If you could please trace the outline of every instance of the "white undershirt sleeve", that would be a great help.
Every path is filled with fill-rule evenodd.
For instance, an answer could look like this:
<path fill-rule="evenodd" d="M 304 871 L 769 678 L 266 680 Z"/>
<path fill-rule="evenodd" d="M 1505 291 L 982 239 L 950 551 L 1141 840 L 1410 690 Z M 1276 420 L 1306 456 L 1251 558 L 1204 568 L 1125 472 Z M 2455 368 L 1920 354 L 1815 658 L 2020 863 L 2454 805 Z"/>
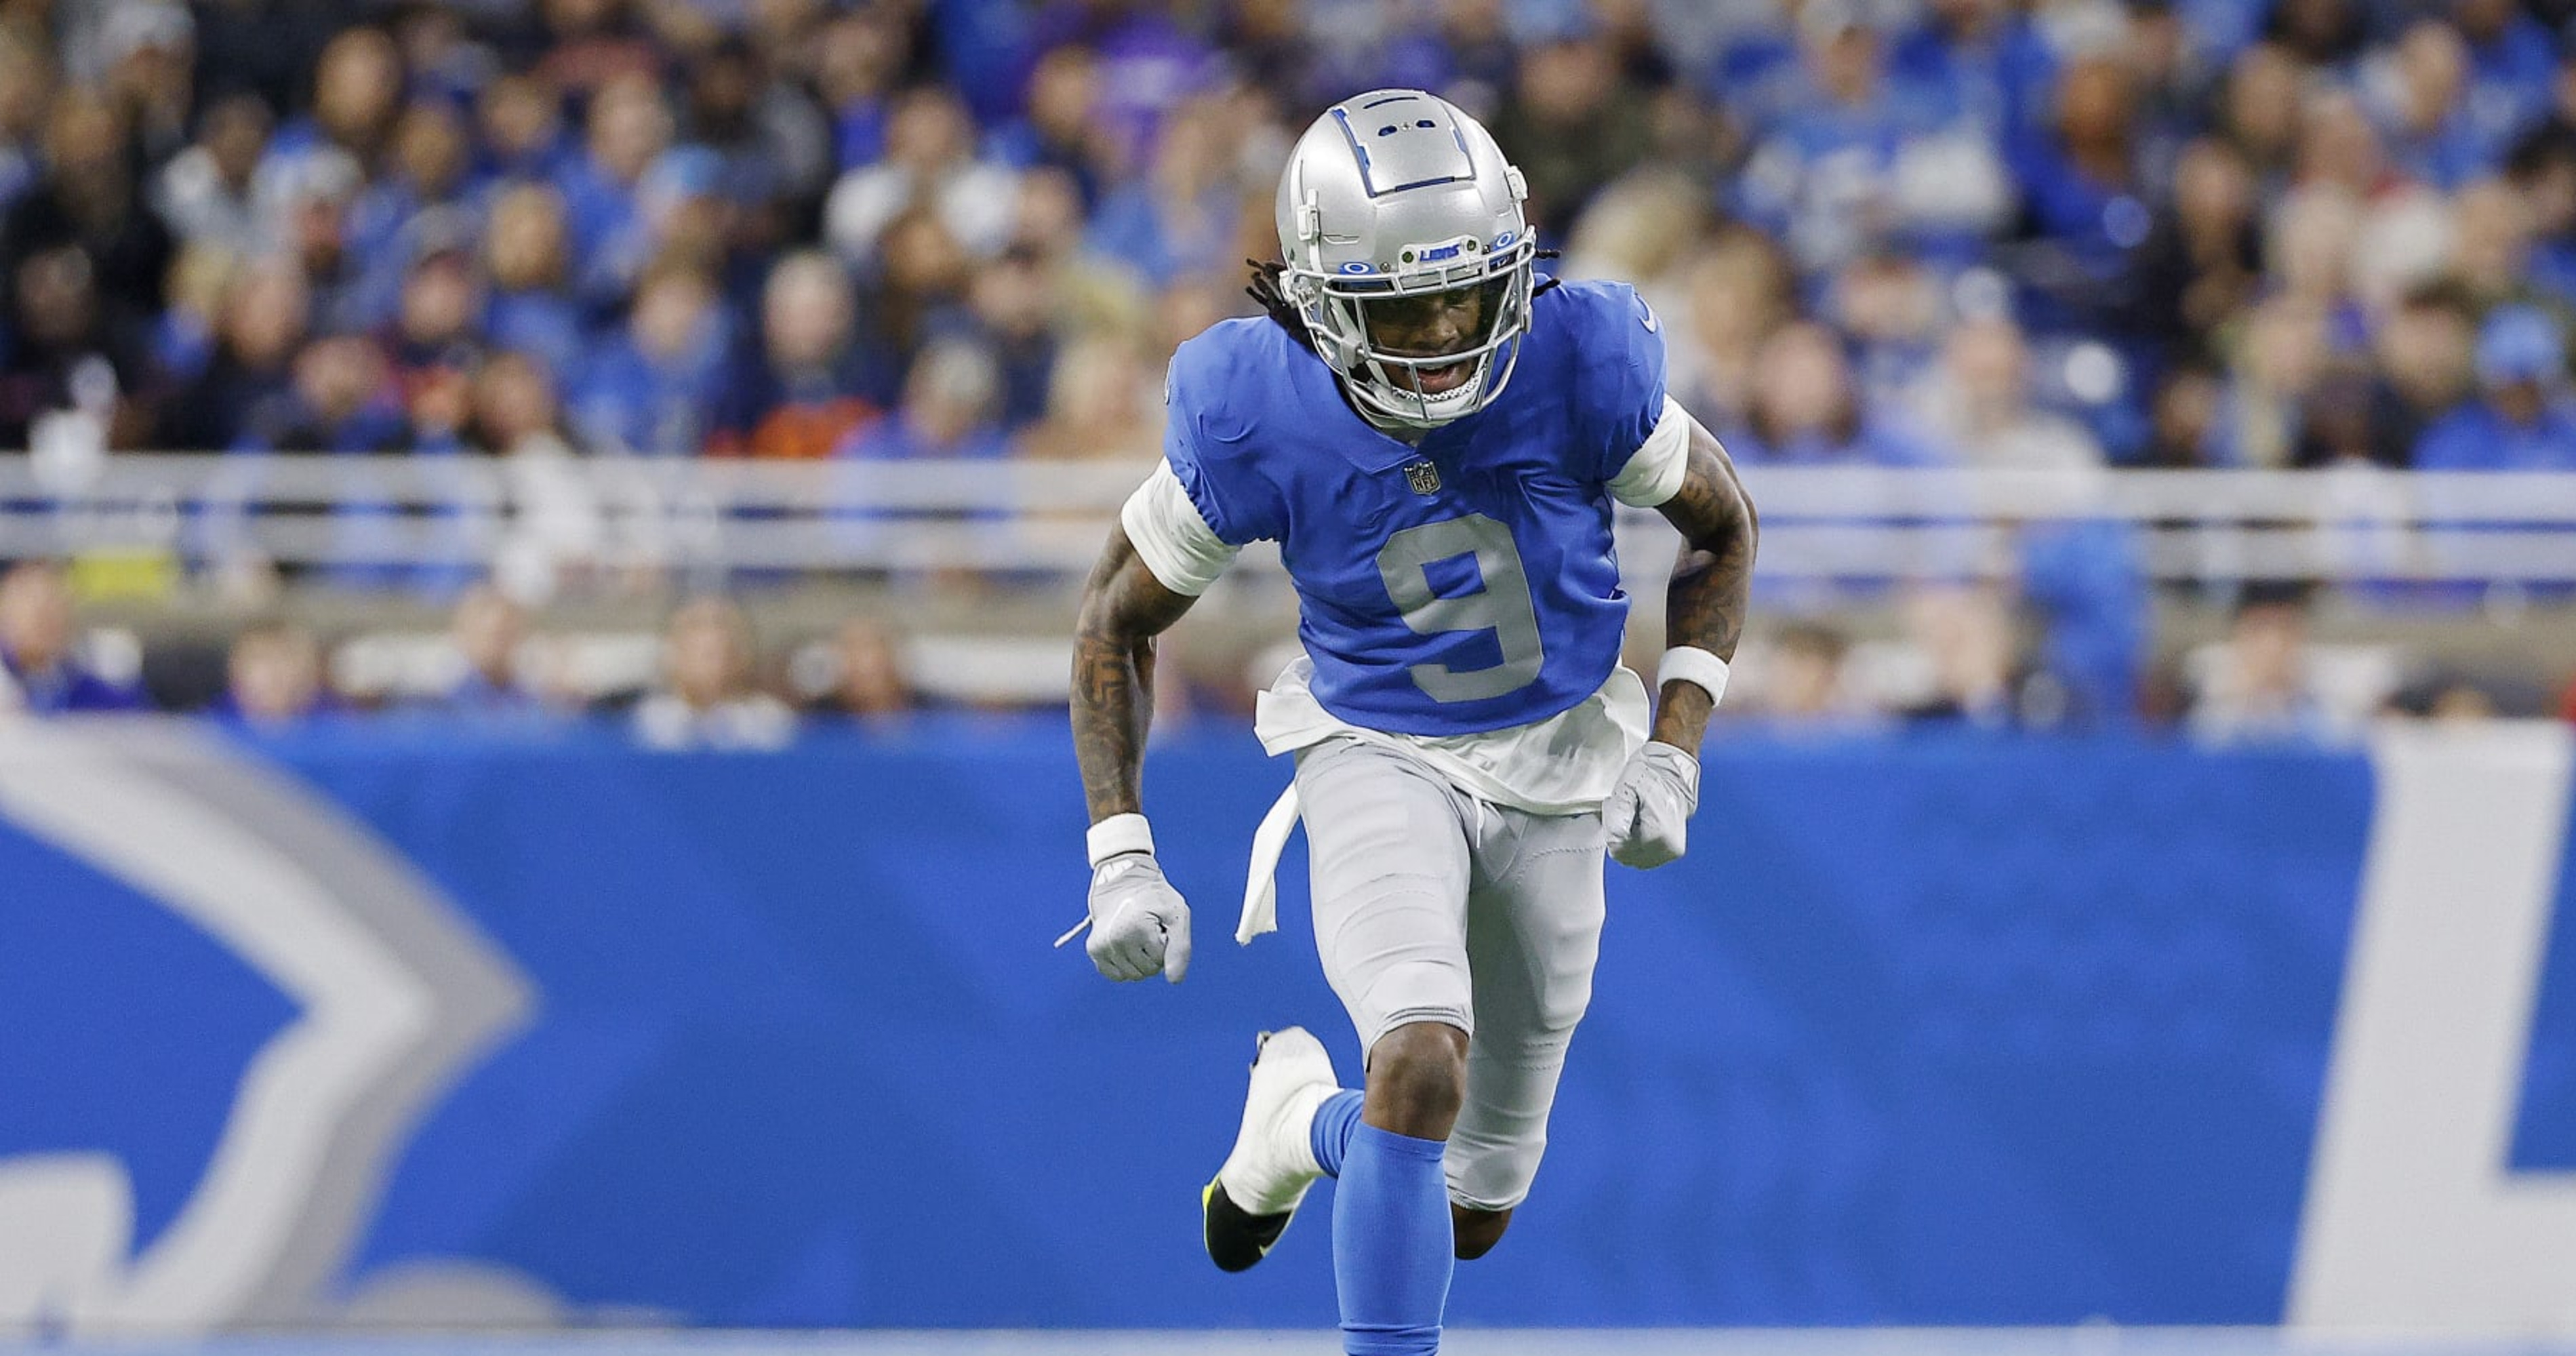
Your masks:
<path fill-rule="evenodd" d="M 1678 493 L 1686 475 L 1692 418 L 1668 395 L 1656 426 L 1615 477 L 1608 482 L 1608 489 L 1619 502 L 1636 507 L 1658 507 Z"/>
<path fill-rule="evenodd" d="M 1207 523 L 1167 463 L 1158 461 L 1154 471 L 1124 503 L 1119 517 L 1125 533 L 1157 580 L 1173 592 L 1193 598 L 1203 593 L 1234 560 L 1240 548 L 1222 541 Z"/>

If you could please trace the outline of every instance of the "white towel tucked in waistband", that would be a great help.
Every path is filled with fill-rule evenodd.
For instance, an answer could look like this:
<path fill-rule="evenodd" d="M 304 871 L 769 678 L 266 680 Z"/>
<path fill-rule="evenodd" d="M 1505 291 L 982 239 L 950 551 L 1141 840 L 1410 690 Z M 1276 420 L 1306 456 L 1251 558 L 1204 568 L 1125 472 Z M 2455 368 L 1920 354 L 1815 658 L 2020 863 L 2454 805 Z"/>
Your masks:
<path fill-rule="evenodd" d="M 1235 941 L 1247 946 L 1257 935 L 1277 930 L 1275 871 L 1301 811 L 1297 787 L 1292 781 L 1269 809 L 1254 836 L 1244 898 Z"/>

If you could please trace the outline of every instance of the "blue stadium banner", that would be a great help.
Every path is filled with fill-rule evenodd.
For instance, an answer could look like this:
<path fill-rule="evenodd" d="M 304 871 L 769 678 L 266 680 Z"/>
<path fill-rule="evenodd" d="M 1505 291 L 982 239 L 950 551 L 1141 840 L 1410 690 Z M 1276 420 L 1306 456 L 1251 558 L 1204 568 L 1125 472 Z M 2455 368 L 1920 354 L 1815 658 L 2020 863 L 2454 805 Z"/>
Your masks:
<path fill-rule="evenodd" d="M 1186 984 L 1110 985 L 1054 937 L 1081 915 L 1083 813 L 1067 738 L 1049 727 L 930 724 L 892 735 L 821 734 L 780 755 L 645 755 L 604 729 L 540 735 L 434 725 L 321 729 L 257 744 L 179 721 L 0 728 L 0 1333 L 450 1323 L 1317 1328 L 1331 1315 L 1327 1229 L 1309 1219 L 1254 1273 L 1220 1277 L 1198 1250 L 1198 1190 L 1230 1142 L 1255 1031 L 1306 1023 L 1355 1071 L 1359 1057 L 1305 935 L 1300 853 L 1282 877 L 1283 932 L 1240 950 L 1224 942 L 1253 827 L 1287 773 L 1244 736 L 1192 736 L 1156 748 L 1147 776 L 1168 871 L 1200 906 L 1198 959 Z M 1713 744 L 1689 858 L 1650 875 L 1616 869 L 1596 1000 L 1573 1052 L 1538 1189 L 1500 1249 L 1459 1272 L 1455 1321 L 1509 1326 L 2172 1323 L 2576 1332 L 2576 929 L 2568 929 L 2569 734 L 2508 724 L 2470 732 L 2389 731 L 2361 751 L 2208 752 L 2165 741 L 1942 737 Z"/>

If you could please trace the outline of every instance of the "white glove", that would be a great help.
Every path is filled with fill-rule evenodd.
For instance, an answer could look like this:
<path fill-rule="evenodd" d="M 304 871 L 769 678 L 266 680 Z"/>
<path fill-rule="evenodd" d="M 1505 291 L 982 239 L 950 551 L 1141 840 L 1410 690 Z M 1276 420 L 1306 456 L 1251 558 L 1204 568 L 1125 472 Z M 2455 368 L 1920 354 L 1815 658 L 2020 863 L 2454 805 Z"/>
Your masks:
<path fill-rule="evenodd" d="M 1610 858 L 1628 866 L 1642 869 L 1660 866 L 1684 855 L 1688 820 L 1696 808 L 1700 771 L 1697 759 L 1677 746 L 1649 740 L 1627 763 L 1602 808 Z"/>
<path fill-rule="evenodd" d="M 1126 852 L 1106 859 L 1094 871 L 1089 897 L 1090 934 L 1085 948 L 1102 975 L 1119 982 L 1139 980 L 1161 972 L 1174 984 L 1184 979 L 1191 955 L 1190 912 L 1180 893 L 1170 884 L 1149 852 Z"/>

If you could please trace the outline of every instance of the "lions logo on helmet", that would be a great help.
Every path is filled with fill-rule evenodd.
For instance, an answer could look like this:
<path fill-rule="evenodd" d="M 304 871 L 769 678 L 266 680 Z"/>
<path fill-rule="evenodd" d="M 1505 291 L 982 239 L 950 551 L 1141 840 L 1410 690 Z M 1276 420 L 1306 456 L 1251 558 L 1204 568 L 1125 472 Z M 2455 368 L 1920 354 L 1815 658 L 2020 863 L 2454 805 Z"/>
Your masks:
<path fill-rule="evenodd" d="M 1499 396 L 1510 378 L 1528 322 L 1537 250 L 1524 214 L 1526 183 L 1482 126 L 1452 104 L 1419 90 L 1379 90 L 1339 103 L 1318 118 L 1293 148 L 1277 193 L 1276 216 L 1285 268 L 1282 290 L 1303 319 L 1318 351 L 1362 409 L 1392 424 L 1429 429 L 1477 412 Z M 1483 290 L 1479 330 L 1458 350 L 1429 356 L 1394 352 L 1373 337 L 1372 308 L 1469 288 Z M 1425 373 L 1472 362 L 1466 379 L 1436 393 L 1423 389 Z"/>

